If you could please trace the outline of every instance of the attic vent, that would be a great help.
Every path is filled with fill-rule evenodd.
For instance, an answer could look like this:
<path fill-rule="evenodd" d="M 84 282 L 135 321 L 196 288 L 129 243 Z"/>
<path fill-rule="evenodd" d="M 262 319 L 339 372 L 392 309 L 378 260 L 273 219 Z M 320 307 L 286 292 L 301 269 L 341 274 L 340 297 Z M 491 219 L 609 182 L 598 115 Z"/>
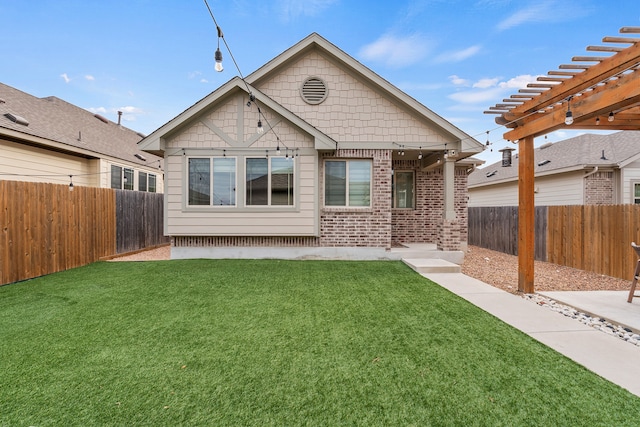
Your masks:
<path fill-rule="evenodd" d="M 547 159 L 539 162 L 538 161 L 538 166 L 543 166 L 551 162 L 552 161 Z"/>
<path fill-rule="evenodd" d="M 138 153 L 134 154 L 134 156 L 140 160 L 145 161 L 146 161 L 146 158 L 140 154 Z"/>
<path fill-rule="evenodd" d="M 497 170 L 493 170 L 495 171 L 489 172 L 485 175 L 487 176 L 485 177 L 489 178 L 497 174 Z"/>
<path fill-rule="evenodd" d="M 104 117 L 98 114 L 94 114 L 94 117 L 101 121 L 105 123 L 109 123 L 108 119 L 107 119 Z"/>
<path fill-rule="evenodd" d="M 553 145 L 552 141 L 544 144 L 539 147 L 541 150 L 549 147 Z"/>
<path fill-rule="evenodd" d="M 328 93 L 328 89 L 325 82 L 321 79 L 317 77 L 309 77 L 303 82 L 300 90 L 302 98 L 309 104 L 316 105 L 322 103 L 326 98 Z"/>
<path fill-rule="evenodd" d="M 141 132 L 136 132 L 136 134 L 142 138 L 146 138 L 146 134 L 145 134 Z"/>
<path fill-rule="evenodd" d="M 30 122 L 26 119 L 20 116 L 10 113 L 6 113 L 5 116 L 6 117 L 10 120 L 16 123 L 21 125 L 28 126 Z"/>

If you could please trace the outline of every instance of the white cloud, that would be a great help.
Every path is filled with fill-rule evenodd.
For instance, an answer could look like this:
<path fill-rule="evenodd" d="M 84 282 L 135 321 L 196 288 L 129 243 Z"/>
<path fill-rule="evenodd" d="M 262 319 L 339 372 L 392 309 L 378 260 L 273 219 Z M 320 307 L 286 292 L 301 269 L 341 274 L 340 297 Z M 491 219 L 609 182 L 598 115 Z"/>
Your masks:
<path fill-rule="evenodd" d="M 468 86 L 470 82 L 466 79 L 464 79 L 456 75 L 452 75 L 448 77 L 449 79 L 454 85 L 459 86 Z"/>
<path fill-rule="evenodd" d="M 527 75 L 520 75 L 512 78 L 505 82 L 500 82 L 498 85 L 503 88 L 514 89 L 526 88 L 527 84 L 535 82 L 539 76 Z"/>
<path fill-rule="evenodd" d="M 278 0 L 278 6 L 282 19 L 286 21 L 297 18 L 300 16 L 315 16 L 339 0 Z"/>
<path fill-rule="evenodd" d="M 473 84 L 472 87 L 475 88 L 484 89 L 496 86 L 498 84 L 499 80 L 498 78 L 483 78 L 485 79 L 481 79 Z"/>
<path fill-rule="evenodd" d="M 382 36 L 377 40 L 372 43 L 365 46 L 359 51 L 359 56 L 366 60 L 373 61 L 382 62 L 390 67 L 399 68 L 410 65 L 419 61 L 425 57 L 429 50 L 431 43 L 419 34 L 410 35 L 402 38 L 389 34 Z"/>
<path fill-rule="evenodd" d="M 505 91 L 505 89 L 498 87 L 482 90 L 473 90 L 457 92 L 448 96 L 453 100 L 461 103 L 468 104 L 489 103 L 500 97 L 502 97 Z"/>
<path fill-rule="evenodd" d="M 117 110 L 120 111 L 121 111 L 125 114 L 141 114 L 144 112 L 141 108 L 130 106 L 124 106 L 126 107 L 121 107 Z"/>
<path fill-rule="evenodd" d="M 441 54 L 436 57 L 435 61 L 440 63 L 449 62 L 460 62 L 477 54 L 480 50 L 482 46 L 476 45 L 464 49 L 456 51 L 448 52 Z"/>
<path fill-rule="evenodd" d="M 95 114 L 103 114 L 107 113 L 107 109 L 104 107 L 91 107 L 87 109 L 87 110 Z"/>
<path fill-rule="evenodd" d="M 206 83 L 210 82 L 205 78 L 201 78 L 203 79 L 200 79 L 200 83 Z"/>
<path fill-rule="evenodd" d="M 66 73 L 64 73 L 59 76 L 66 82 L 64 83 L 69 83 L 71 80 Z"/>
<path fill-rule="evenodd" d="M 95 81 L 95 77 L 91 75 L 86 75 L 84 76 L 86 80 L 91 81 Z"/>
<path fill-rule="evenodd" d="M 502 31 L 507 30 L 521 25 L 534 22 L 537 23 L 543 22 L 547 23 L 554 22 L 563 22 L 576 19 L 590 13 L 591 9 L 588 5 L 586 6 L 581 2 L 570 0 L 539 0 L 526 7 L 522 8 L 503 20 L 497 26 L 497 30 Z"/>

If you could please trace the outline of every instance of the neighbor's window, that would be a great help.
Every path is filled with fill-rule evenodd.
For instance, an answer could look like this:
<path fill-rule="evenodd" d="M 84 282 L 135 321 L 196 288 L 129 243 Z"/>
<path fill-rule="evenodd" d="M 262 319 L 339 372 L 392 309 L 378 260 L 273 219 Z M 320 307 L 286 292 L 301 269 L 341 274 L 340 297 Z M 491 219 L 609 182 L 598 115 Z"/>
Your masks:
<path fill-rule="evenodd" d="M 414 208 L 414 171 L 394 171 L 392 179 L 393 191 L 392 195 L 394 208 L 405 208 L 410 209 Z"/>
<path fill-rule="evenodd" d="M 640 204 L 640 183 L 634 183 L 633 204 Z"/>
<path fill-rule="evenodd" d="M 344 160 L 336 161 L 333 160 L 325 162 L 325 206 L 334 206 L 365 207 L 371 206 L 371 176 L 372 162 L 369 160 Z"/>
<path fill-rule="evenodd" d="M 157 191 L 156 176 L 155 174 L 149 174 L 148 177 L 148 191 L 154 193 Z"/>
<path fill-rule="evenodd" d="M 116 189 L 122 189 L 122 167 L 114 165 L 111 165 L 111 188 Z"/>
<path fill-rule="evenodd" d="M 221 158 L 188 158 L 188 164 L 189 171 L 188 184 L 189 188 L 188 201 L 189 206 L 190 205 L 235 206 L 236 202 L 235 194 L 236 178 L 236 158 L 223 157 Z"/>
<path fill-rule="evenodd" d="M 141 191 L 147 191 L 147 173 L 145 172 L 140 171 L 138 175 L 138 190 Z"/>
<path fill-rule="evenodd" d="M 248 158 L 246 161 L 246 197 L 245 204 L 248 206 L 294 206 L 294 164 L 293 159 L 276 157 L 270 158 Z"/>
<path fill-rule="evenodd" d="M 127 190 L 133 190 L 134 188 L 134 170 L 129 168 L 124 168 L 124 189 Z"/>

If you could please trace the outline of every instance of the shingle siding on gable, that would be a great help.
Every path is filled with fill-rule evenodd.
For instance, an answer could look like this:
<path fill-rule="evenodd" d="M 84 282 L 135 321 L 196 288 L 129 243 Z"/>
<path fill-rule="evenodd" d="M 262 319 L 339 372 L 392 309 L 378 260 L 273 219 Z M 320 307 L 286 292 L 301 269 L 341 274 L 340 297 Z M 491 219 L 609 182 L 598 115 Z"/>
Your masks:
<path fill-rule="evenodd" d="M 416 118 L 399 108 L 390 101 L 351 76 L 316 52 L 311 52 L 268 81 L 259 83 L 259 89 L 294 113 L 300 116 L 326 134 L 339 141 L 376 142 L 383 140 L 422 143 L 426 140 L 435 143 L 444 143 L 445 139 L 434 130 L 419 122 Z M 328 88 L 327 100 L 318 105 L 309 105 L 300 97 L 300 86 L 308 76 L 317 76 L 326 81 Z"/>

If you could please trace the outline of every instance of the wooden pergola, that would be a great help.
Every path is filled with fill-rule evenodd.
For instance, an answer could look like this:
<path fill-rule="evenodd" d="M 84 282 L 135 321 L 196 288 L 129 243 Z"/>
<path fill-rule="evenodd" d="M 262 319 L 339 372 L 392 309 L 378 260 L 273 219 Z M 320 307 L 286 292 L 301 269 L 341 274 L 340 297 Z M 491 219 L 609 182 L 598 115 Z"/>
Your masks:
<path fill-rule="evenodd" d="M 549 72 L 509 98 L 489 109 L 486 114 L 499 114 L 495 122 L 510 129 L 502 135 L 507 141 L 517 142 L 519 146 L 518 185 L 519 192 L 518 235 L 518 259 L 519 267 L 518 290 L 524 293 L 534 293 L 534 138 L 559 129 L 584 130 L 640 130 L 640 38 L 628 35 L 640 34 L 640 27 L 624 27 L 619 30 L 623 36 L 602 38 L 604 46 L 588 46 L 586 51 L 597 52 L 596 56 L 577 56 L 572 58 L 573 63 L 560 65 L 558 70 Z"/>

